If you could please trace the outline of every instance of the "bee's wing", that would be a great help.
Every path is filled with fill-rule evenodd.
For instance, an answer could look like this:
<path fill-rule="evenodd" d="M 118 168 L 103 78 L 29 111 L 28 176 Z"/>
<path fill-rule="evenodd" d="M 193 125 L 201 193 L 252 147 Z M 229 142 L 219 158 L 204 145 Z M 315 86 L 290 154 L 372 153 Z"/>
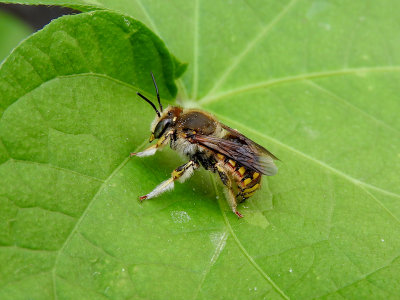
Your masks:
<path fill-rule="evenodd" d="M 220 138 L 208 135 L 204 135 L 194 134 L 189 137 L 190 141 L 198 144 L 222 154 L 235 161 L 247 168 L 265 175 L 271 176 L 276 174 L 277 168 L 273 161 L 275 157 L 264 148 L 248 139 L 243 136 L 246 140 L 240 141 L 242 140 L 237 141 L 228 139 Z"/>
<path fill-rule="evenodd" d="M 261 152 L 271 157 L 275 160 L 279 160 L 276 156 L 262 146 L 256 143 L 245 136 L 238 131 L 224 124 L 220 123 L 222 127 L 232 135 L 232 137 L 240 139 L 242 142 L 250 146 L 252 146 L 256 148 Z"/>

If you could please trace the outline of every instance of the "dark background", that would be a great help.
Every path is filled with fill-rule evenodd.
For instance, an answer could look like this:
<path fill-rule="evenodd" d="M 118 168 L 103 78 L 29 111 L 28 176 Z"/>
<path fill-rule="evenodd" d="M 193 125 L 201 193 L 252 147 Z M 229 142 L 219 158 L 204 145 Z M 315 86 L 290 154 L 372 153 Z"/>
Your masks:
<path fill-rule="evenodd" d="M 46 6 L 42 5 L 36 6 L 32 6 L 13 4 L 0 4 L 0 11 L 3 11 L 15 16 L 24 22 L 29 26 L 35 31 L 39 30 L 47 24 L 52 20 L 66 14 L 75 14 L 80 12 L 70 9 L 61 7 L 53 6 Z"/>

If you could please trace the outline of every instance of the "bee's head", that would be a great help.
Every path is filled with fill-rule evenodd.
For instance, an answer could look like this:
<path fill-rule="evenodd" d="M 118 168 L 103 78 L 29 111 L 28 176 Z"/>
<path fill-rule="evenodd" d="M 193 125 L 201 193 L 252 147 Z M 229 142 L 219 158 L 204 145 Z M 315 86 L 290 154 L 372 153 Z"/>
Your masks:
<path fill-rule="evenodd" d="M 155 139 L 160 138 L 166 131 L 170 127 L 174 125 L 177 118 L 180 114 L 182 112 L 182 108 L 178 107 L 168 106 L 164 111 L 161 103 L 157 85 L 154 76 L 152 72 L 151 74 L 156 91 L 158 101 L 159 105 L 159 111 L 156 107 L 150 100 L 141 94 L 142 93 L 137 92 L 137 96 L 138 95 L 152 106 L 156 113 L 156 117 L 152 123 L 151 128 L 152 133 L 150 137 L 149 142 L 151 142 Z"/>
<path fill-rule="evenodd" d="M 168 129 L 173 127 L 175 124 L 177 119 L 181 113 L 183 108 L 171 106 L 168 106 L 165 110 L 161 112 L 160 116 L 157 115 L 151 125 L 151 135 L 149 141 L 150 142 L 154 140 L 155 139 L 159 139 L 163 134 L 167 132 Z"/>

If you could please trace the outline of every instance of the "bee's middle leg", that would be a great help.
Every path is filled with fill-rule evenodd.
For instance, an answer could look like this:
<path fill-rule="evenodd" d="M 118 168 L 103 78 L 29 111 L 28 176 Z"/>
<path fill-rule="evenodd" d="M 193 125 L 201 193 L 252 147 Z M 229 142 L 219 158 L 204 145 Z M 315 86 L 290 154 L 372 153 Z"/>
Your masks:
<path fill-rule="evenodd" d="M 198 168 L 199 166 L 195 161 L 191 160 L 190 161 L 183 165 L 175 169 L 172 173 L 170 178 L 169 179 L 164 181 L 160 184 L 152 191 L 146 195 L 140 197 L 141 202 L 142 200 L 153 198 L 165 192 L 173 189 L 174 187 L 174 181 L 176 180 L 180 180 L 178 181 L 183 182 L 187 179 L 192 175 L 194 170 Z"/>
<path fill-rule="evenodd" d="M 237 210 L 237 200 L 232 186 L 232 182 L 227 173 L 223 168 L 217 165 L 217 170 L 222 182 L 226 187 L 226 197 L 229 205 L 232 211 L 236 214 L 238 218 L 242 218 L 244 216 L 239 212 Z"/>

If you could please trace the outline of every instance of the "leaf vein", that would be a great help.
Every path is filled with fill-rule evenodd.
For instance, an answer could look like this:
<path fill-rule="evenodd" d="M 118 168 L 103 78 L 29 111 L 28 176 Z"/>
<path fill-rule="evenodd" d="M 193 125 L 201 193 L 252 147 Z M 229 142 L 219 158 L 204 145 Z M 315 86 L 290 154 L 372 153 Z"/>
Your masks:
<path fill-rule="evenodd" d="M 136 1 L 140 8 L 143 12 L 145 16 L 148 20 L 152 29 L 153 29 L 156 34 L 157 35 L 158 35 L 161 40 L 165 40 L 162 36 L 157 27 L 153 19 L 150 15 L 147 10 L 143 4 L 140 0 L 136 0 Z M 184 98 L 187 98 L 187 90 L 185 85 L 182 79 L 180 78 L 176 79 L 176 81 L 177 84 L 180 88 L 183 94 Z"/>
<path fill-rule="evenodd" d="M 104 183 L 105 180 L 100 178 L 85 174 L 77 171 L 62 167 L 56 166 L 52 164 L 48 163 L 43 163 L 34 161 L 11 158 L 10 160 L 15 161 L 13 162 L 24 164 L 24 163 L 29 164 L 40 166 L 48 167 L 48 168 L 69 173 L 76 175 L 77 175 L 100 182 Z"/>
<path fill-rule="evenodd" d="M 311 247 L 312 251 L 312 259 L 311 263 L 303 273 L 300 277 L 287 287 L 288 291 L 289 290 L 293 287 L 293 289 L 296 285 L 301 283 L 302 281 L 307 275 L 311 270 L 313 267 L 315 263 L 315 255 L 316 257 L 315 251 L 313 247 Z M 316 242 L 315 244 L 317 244 Z"/>
<path fill-rule="evenodd" d="M 262 27 L 260 31 L 245 47 L 240 54 L 237 55 L 231 64 L 226 69 L 221 76 L 216 82 L 205 97 L 208 97 L 208 95 L 212 94 L 225 82 L 227 78 L 236 68 L 240 64 L 243 59 L 267 33 L 269 33 L 273 27 L 277 24 L 297 1 L 298 0 L 291 0 L 269 23 Z"/>
<path fill-rule="evenodd" d="M 254 260 L 249 254 L 242 244 L 241 243 L 238 238 L 235 234 L 229 222 L 221 202 L 223 197 L 218 197 L 218 203 L 222 214 L 226 225 L 235 241 L 238 247 L 241 251 L 243 255 L 249 262 L 260 274 L 283 298 L 288 299 L 290 298 L 279 288 L 279 287 L 262 269 Z M 218 190 L 216 185 L 216 181 L 214 177 L 210 174 L 216 194 L 218 194 Z"/>
<path fill-rule="evenodd" d="M 348 75 L 353 75 L 374 72 L 378 73 L 383 72 L 400 72 L 400 66 L 377 66 L 375 67 L 368 67 L 352 68 L 315 72 L 307 73 L 283 77 L 246 85 L 240 87 L 216 94 L 212 95 L 208 95 L 203 98 L 199 100 L 199 104 L 206 104 L 218 101 L 224 98 L 231 96 L 235 96 L 244 93 L 253 91 L 259 89 L 266 88 L 271 86 L 283 84 L 310 79 L 323 78 L 328 77 Z"/>
<path fill-rule="evenodd" d="M 7 249 L 15 249 L 27 251 L 34 252 L 39 253 L 37 252 L 42 252 L 47 254 L 56 252 L 58 250 L 49 250 L 45 249 L 31 248 L 28 247 L 15 244 L 16 245 L 10 245 L 8 246 L 4 245 L 0 245 L 0 248 Z"/>
<path fill-rule="evenodd" d="M 37 276 L 41 276 L 47 274 L 51 275 L 50 274 L 50 271 L 52 270 L 46 270 L 41 272 L 30 274 L 21 278 L 11 281 L 4 283 L 6 284 L 0 285 L 0 288 L 7 287 L 5 286 L 9 285 L 21 282 L 29 278 L 33 278 L 37 279 Z"/>
<path fill-rule="evenodd" d="M 99 194 L 104 190 L 108 183 L 115 175 L 117 173 L 126 165 L 130 158 L 130 156 L 126 157 L 121 163 L 109 176 L 100 187 L 99 189 L 87 206 L 80 217 L 63 244 L 58 251 L 52 271 L 52 275 L 54 288 L 54 294 L 56 299 L 57 297 L 55 280 L 56 274 L 58 261 L 60 258 L 60 254 L 62 253 L 66 246 L 69 242 L 73 235 L 76 233 L 79 226 L 90 210 Z M 146 140 L 136 149 L 140 149 L 141 148 L 143 144 L 147 143 L 147 138 Z"/>
<path fill-rule="evenodd" d="M 68 214 L 64 212 L 55 210 L 51 210 L 51 209 L 40 206 L 29 206 L 23 207 L 19 206 L 14 202 L 13 202 L 15 206 L 22 210 L 26 209 L 30 209 L 35 208 L 48 212 L 59 214 L 66 217 L 74 219 L 77 219 L 77 217 Z"/>
<path fill-rule="evenodd" d="M 197 299 L 200 292 L 202 286 L 207 276 L 210 272 L 212 267 L 215 263 L 222 252 L 224 248 L 226 241 L 228 237 L 228 232 L 225 230 L 221 236 L 220 240 L 217 245 L 213 254 L 210 260 L 210 261 L 204 271 L 202 277 L 200 281 L 197 289 L 194 295 L 193 299 Z"/>
<path fill-rule="evenodd" d="M 368 273 L 364 274 L 358 279 L 350 283 L 338 288 L 337 290 L 330 292 L 324 295 L 320 296 L 320 298 L 328 296 L 333 294 L 339 292 L 339 293 L 346 288 L 351 286 L 364 280 L 366 280 L 372 284 L 368 279 L 368 277 L 390 266 L 393 261 L 399 257 L 398 255 L 390 261 L 391 262 L 375 270 Z"/>
<path fill-rule="evenodd" d="M 98 249 L 103 253 L 112 258 L 122 263 L 125 263 L 119 259 L 115 256 L 110 253 L 103 248 L 98 245 L 89 239 L 86 235 L 81 232 L 78 232 L 78 234 L 92 246 L 97 249 Z"/>
<path fill-rule="evenodd" d="M 94 293 L 99 296 L 103 297 L 103 299 L 111 299 L 106 295 L 100 292 L 93 289 L 86 287 L 88 286 L 83 286 L 74 282 L 71 281 L 59 275 L 57 275 L 55 276 L 62 280 L 63 280 L 69 284 L 70 284 L 81 289 L 90 291 Z"/>
<path fill-rule="evenodd" d="M 395 133 L 400 134 L 400 131 L 383 121 L 379 119 L 365 111 L 354 105 L 344 98 L 335 93 L 328 89 L 318 84 L 313 81 L 306 80 L 306 83 L 310 85 L 310 86 L 323 92 L 335 99 L 339 102 L 351 108 L 357 112 L 369 118 L 379 125 L 383 126 L 390 130 L 394 131 Z"/>
<path fill-rule="evenodd" d="M 193 79 L 193 84 L 192 99 L 196 99 L 198 90 L 198 82 L 199 64 L 198 60 L 199 44 L 199 0 L 195 0 L 194 15 L 194 45 L 193 49 L 194 61 L 193 66 L 194 64 Z"/>

